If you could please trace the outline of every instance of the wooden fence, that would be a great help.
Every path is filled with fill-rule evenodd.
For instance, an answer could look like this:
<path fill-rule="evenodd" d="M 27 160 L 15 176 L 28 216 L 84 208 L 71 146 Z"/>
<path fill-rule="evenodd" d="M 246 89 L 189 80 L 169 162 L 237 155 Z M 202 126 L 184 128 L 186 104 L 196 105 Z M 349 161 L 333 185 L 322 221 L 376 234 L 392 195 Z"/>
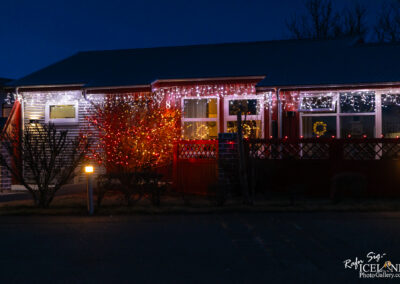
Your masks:
<path fill-rule="evenodd" d="M 265 191 L 280 192 L 300 192 L 307 195 L 328 196 L 332 193 L 332 187 L 342 183 L 341 187 L 347 187 L 349 192 L 356 187 L 360 187 L 359 183 L 365 182 L 365 196 L 400 196 L 400 139 L 391 139 L 387 138 L 377 139 L 319 139 L 271 139 L 245 140 L 246 157 L 250 183 L 252 188 L 259 192 Z M 183 140 L 176 143 L 174 151 L 173 180 L 174 188 L 179 192 L 195 194 L 208 194 L 211 185 L 217 184 L 218 159 L 224 159 L 218 152 L 218 140 Z M 235 163 L 235 159 L 228 162 Z"/>
<path fill-rule="evenodd" d="M 350 192 L 356 187 L 360 187 L 359 183 L 364 183 L 361 187 L 365 187 L 364 194 L 368 196 L 400 196 L 400 139 L 391 139 L 387 138 L 377 139 L 320 139 L 279 139 L 247 140 L 246 147 L 250 171 L 254 177 L 252 185 L 259 190 L 282 191 L 300 191 L 308 195 L 325 196 L 331 194 L 333 187 L 338 186 Z"/>
<path fill-rule="evenodd" d="M 218 140 L 181 140 L 175 144 L 174 153 L 173 176 L 173 184 L 176 191 L 188 194 L 199 194 L 203 195 L 207 194 L 210 185 L 216 184 L 217 180 L 217 168 L 218 146 Z"/>

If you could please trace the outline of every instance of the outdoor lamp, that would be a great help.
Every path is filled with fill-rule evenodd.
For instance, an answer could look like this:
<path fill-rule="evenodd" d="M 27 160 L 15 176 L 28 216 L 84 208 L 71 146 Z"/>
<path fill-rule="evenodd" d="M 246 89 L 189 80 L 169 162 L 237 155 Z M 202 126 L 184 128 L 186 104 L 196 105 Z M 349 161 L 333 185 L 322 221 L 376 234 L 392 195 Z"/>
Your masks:
<path fill-rule="evenodd" d="M 94 211 L 93 202 L 93 179 L 94 167 L 91 165 L 87 165 L 84 167 L 84 171 L 87 175 L 87 206 L 89 215 L 93 215 Z"/>
<path fill-rule="evenodd" d="M 85 173 L 90 174 L 94 173 L 94 167 L 90 165 L 86 165 L 88 166 L 85 166 Z"/>

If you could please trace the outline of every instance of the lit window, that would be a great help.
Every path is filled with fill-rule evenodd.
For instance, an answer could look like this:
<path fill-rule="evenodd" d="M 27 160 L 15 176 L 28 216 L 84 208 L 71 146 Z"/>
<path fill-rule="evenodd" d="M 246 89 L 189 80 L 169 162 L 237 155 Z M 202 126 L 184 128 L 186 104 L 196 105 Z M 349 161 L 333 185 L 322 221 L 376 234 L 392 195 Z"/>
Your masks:
<path fill-rule="evenodd" d="M 302 121 L 303 136 L 306 138 L 321 137 L 327 137 L 336 136 L 337 134 L 336 116 L 324 116 L 303 116 Z"/>
<path fill-rule="evenodd" d="M 376 122 L 375 117 L 375 93 L 372 91 L 357 91 L 353 92 L 303 94 L 301 97 L 300 109 L 302 136 L 307 137 L 327 137 L 334 136 L 340 138 L 347 138 L 349 137 L 358 138 L 366 136 L 371 138 L 375 136 L 376 131 L 375 126 Z"/>
<path fill-rule="evenodd" d="M 238 130 L 237 119 L 237 115 L 240 111 L 242 119 L 242 131 L 245 138 L 263 138 L 263 118 L 264 114 L 263 109 L 263 101 L 261 98 L 254 95 L 255 96 L 246 96 L 246 98 L 243 98 L 235 96 L 226 96 L 224 99 L 224 128 L 225 132 L 236 133 Z"/>
<path fill-rule="evenodd" d="M 51 105 L 50 108 L 50 119 L 62 119 L 75 118 L 76 115 L 75 110 L 75 105 Z"/>
<path fill-rule="evenodd" d="M 243 137 L 246 138 L 259 138 L 262 136 L 261 121 L 262 120 L 247 120 L 242 122 L 242 127 Z M 237 133 L 238 130 L 237 125 L 238 127 L 237 121 L 228 121 L 227 124 L 227 132 L 230 133 Z"/>
<path fill-rule="evenodd" d="M 73 103 L 53 104 L 50 103 L 46 104 L 46 108 L 45 112 L 46 122 L 51 122 L 57 124 L 74 124 L 78 123 L 78 104 L 77 102 L 71 102 Z"/>
<path fill-rule="evenodd" d="M 216 139 L 218 136 L 218 98 L 185 98 L 182 100 L 183 104 L 183 115 L 182 119 L 183 133 L 183 139 L 197 139 L 201 140 L 208 139 Z"/>

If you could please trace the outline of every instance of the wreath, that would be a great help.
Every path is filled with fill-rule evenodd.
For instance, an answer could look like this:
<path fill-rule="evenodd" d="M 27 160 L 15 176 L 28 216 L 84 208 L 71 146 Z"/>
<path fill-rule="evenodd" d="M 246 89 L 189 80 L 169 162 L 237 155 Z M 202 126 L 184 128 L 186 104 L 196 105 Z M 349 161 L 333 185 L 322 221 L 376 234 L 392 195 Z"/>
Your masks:
<path fill-rule="evenodd" d="M 206 125 L 202 125 L 198 127 L 196 131 L 196 138 L 199 139 L 208 139 L 209 135 L 209 129 Z"/>
<path fill-rule="evenodd" d="M 327 131 L 327 124 L 322 121 L 318 121 L 313 124 L 313 133 L 318 136 L 323 136 Z"/>

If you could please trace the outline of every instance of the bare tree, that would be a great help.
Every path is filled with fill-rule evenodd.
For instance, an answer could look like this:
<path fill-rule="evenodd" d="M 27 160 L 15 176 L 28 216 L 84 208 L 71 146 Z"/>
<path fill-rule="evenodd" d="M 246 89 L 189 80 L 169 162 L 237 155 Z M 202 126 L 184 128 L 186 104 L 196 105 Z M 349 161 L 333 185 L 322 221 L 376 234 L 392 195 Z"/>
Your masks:
<path fill-rule="evenodd" d="M 379 15 L 377 23 L 374 29 L 378 41 L 383 42 L 395 42 L 400 41 L 400 0 L 385 2 L 383 5 Z"/>
<path fill-rule="evenodd" d="M 21 135 L 21 140 L 18 139 L 20 133 L 12 132 L 2 132 L 0 139 L 0 146 L 4 149 L 0 153 L 0 164 L 8 170 L 12 176 L 30 192 L 36 205 L 43 208 L 47 208 L 53 199 L 55 194 L 61 187 L 69 182 L 75 175 L 75 169 L 83 159 L 89 146 L 88 139 L 82 136 L 74 137 L 68 136 L 68 131 L 64 130 L 59 130 L 52 124 L 37 124 L 27 126 Z"/>
<path fill-rule="evenodd" d="M 356 4 L 351 8 L 344 9 L 343 14 L 342 12 L 343 22 L 341 34 L 346 35 L 352 36 L 356 36 L 363 40 L 364 40 L 366 36 L 368 31 L 368 27 L 366 23 L 367 10 L 365 6 L 361 5 L 360 2 L 356 2 Z"/>
<path fill-rule="evenodd" d="M 306 13 L 300 16 L 294 15 L 286 24 L 291 36 L 297 39 L 328 39 L 346 35 L 357 36 L 363 39 L 365 36 L 368 30 L 366 23 L 366 8 L 357 1 L 353 7 L 345 9 L 339 13 L 333 9 L 333 5 L 331 0 L 307 0 L 305 3 Z"/>
<path fill-rule="evenodd" d="M 286 24 L 289 31 L 294 38 L 299 39 L 326 39 L 331 38 L 337 36 L 338 30 L 340 30 L 339 21 L 339 16 L 333 9 L 331 0 L 308 0 L 305 2 L 306 14 L 300 16 L 294 15 Z"/>

